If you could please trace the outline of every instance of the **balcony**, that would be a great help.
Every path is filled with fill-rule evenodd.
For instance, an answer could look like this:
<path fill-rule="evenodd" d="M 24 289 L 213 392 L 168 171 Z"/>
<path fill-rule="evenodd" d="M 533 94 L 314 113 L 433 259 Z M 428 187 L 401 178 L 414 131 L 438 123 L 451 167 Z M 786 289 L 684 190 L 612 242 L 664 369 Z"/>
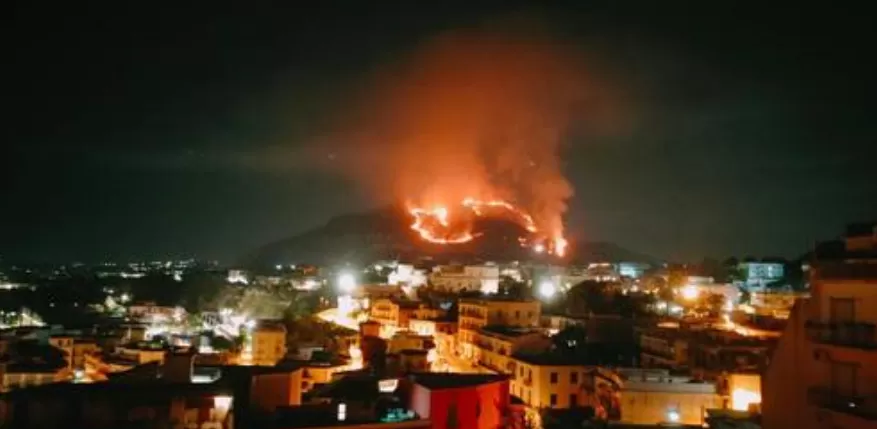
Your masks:
<path fill-rule="evenodd" d="M 810 340 L 817 343 L 864 349 L 877 349 L 877 327 L 874 323 L 856 322 L 840 322 L 836 323 L 816 321 L 808 321 L 806 324 L 807 335 Z"/>
<path fill-rule="evenodd" d="M 877 420 L 877 396 L 861 396 L 845 394 L 836 391 L 828 387 L 812 387 L 808 389 L 808 400 L 811 405 L 836 412 L 847 414 L 869 420 Z"/>
<path fill-rule="evenodd" d="M 480 349 L 489 351 L 493 352 L 494 350 L 493 346 L 489 343 L 485 342 L 478 342 L 477 345 Z"/>

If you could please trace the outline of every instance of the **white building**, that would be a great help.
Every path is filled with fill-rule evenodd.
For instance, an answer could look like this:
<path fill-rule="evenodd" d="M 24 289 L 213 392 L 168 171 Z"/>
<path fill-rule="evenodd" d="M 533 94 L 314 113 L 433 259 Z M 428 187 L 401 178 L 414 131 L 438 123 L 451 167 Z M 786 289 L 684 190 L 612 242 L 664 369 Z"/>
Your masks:
<path fill-rule="evenodd" d="M 398 264 L 393 271 L 388 274 L 388 283 L 392 285 L 405 285 L 413 287 L 424 286 L 427 282 L 427 277 L 424 270 L 415 268 L 412 264 Z"/>
<path fill-rule="evenodd" d="M 643 275 L 650 267 L 649 265 L 644 263 L 630 262 L 620 262 L 617 267 L 618 272 L 621 276 L 630 278 L 635 279 L 640 279 Z"/>
<path fill-rule="evenodd" d="M 248 271 L 237 269 L 233 269 L 228 271 L 227 282 L 233 284 L 249 284 L 249 277 L 250 275 Z"/>
<path fill-rule="evenodd" d="M 765 289 L 768 284 L 782 279 L 784 275 L 784 264 L 775 262 L 745 262 L 740 264 L 740 268 L 743 272 L 745 278 L 744 283 L 745 287 L 752 291 L 760 291 Z"/>
<path fill-rule="evenodd" d="M 430 283 L 437 289 L 456 292 L 467 291 L 481 291 L 485 293 L 497 293 L 499 285 L 499 267 L 492 265 L 476 265 L 472 266 L 452 265 L 435 267 L 429 277 Z"/>

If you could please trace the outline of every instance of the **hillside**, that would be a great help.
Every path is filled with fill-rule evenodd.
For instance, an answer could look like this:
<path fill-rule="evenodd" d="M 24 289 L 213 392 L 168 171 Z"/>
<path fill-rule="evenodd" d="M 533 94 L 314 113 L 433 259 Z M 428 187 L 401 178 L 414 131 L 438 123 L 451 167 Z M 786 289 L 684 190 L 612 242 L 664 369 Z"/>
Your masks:
<path fill-rule="evenodd" d="M 333 218 L 323 226 L 292 237 L 264 245 L 247 255 L 242 262 L 246 267 L 268 267 L 281 263 L 306 262 L 320 265 L 365 262 L 381 259 L 414 259 L 426 256 L 439 260 L 475 261 L 484 260 L 504 261 L 529 259 L 535 256 L 530 249 L 522 248 L 518 243 L 518 237 L 525 237 L 528 233 L 516 223 L 500 219 L 479 219 L 474 226 L 475 232 L 480 232 L 481 236 L 472 242 L 450 246 L 426 243 L 409 228 L 411 220 L 405 212 L 397 208 L 389 207 L 370 212 L 344 215 Z M 577 262 L 600 261 L 633 261 L 655 263 L 655 258 L 628 250 L 608 242 L 573 243 L 571 260 Z"/>

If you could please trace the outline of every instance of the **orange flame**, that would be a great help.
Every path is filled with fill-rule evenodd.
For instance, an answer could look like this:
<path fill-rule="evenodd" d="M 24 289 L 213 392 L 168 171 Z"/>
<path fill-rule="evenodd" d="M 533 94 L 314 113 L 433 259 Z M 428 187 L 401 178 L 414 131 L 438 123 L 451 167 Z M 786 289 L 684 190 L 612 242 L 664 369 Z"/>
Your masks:
<path fill-rule="evenodd" d="M 409 212 L 415 220 L 410 227 L 425 241 L 436 244 L 460 244 L 472 241 L 480 235 L 472 232 L 470 223 L 464 222 L 455 222 L 452 226 L 450 216 L 450 211 L 447 206 L 439 205 L 430 209 L 418 207 L 409 207 Z M 532 216 L 509 202 L 502 200 L 479 200 L 472 198 L 465 198 L 459 206 L 469 211 L 474 217 L 484 217 L 492 214 L 508 216 L 531 233 L 535 234 L 539 231 Z M 541 242 L 530 243 L 524 238 L 519 238 L 521 245 L 527 247 L 532 247 L 536 253 L 547 252 L 561 257 L 565 255 L 568 242 L 562 235 L 558 234 L 547 245 Z"/>

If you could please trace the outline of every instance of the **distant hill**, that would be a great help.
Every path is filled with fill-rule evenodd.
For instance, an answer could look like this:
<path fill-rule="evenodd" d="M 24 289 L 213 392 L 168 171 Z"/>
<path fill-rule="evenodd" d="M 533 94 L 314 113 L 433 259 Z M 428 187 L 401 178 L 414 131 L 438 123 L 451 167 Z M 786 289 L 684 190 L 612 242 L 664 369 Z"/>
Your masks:
<path fill-rule="evenodd" d="M 343 215 L 331 219 L 325 225 L 292 237 L 264 245 L 244 257 L 242 264 L 253 268 L 270 267 L 276 264 L 297 262 L 324 265 L 340 263 L 364 263 L 380 259 L 396 259 L 411 260 L 426 256 L 439 260 L 476 261 L 483 260 L 504 261 L 529 259 L 535 256 L 532 251 L 519 245 L 518 238 L 528 236 L 527 231 L 515 223 L 501 219 L 479 219 L 474 226 L 475 232 L 482 232 L 481 236 L 471 242 L 457 245 L 438 245 L 425 242 L 409 227 L 412 221 L 405 211 L 396 207 L 387 207 L 365 213 Z M 596 261 L 631 261 L 655 263 L 655 258 L 627 250 L 609 242 L 573 243 L 572 260 L 579 262 Z"/>

